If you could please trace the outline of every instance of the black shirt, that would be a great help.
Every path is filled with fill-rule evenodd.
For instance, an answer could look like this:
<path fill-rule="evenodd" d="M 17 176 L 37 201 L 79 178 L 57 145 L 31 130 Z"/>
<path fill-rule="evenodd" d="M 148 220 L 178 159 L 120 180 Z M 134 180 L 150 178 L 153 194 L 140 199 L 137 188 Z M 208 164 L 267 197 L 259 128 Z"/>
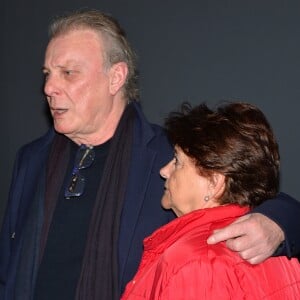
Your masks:
<path fill-rule="evenodd" d="M 80 147 L 72 142 L 70 158 L 65 178 L 53 216 L 44 253 L 38 273 L 36 283 L 34 300 L 57 300 L 61 299 L 65 300 L 74 299 L 78 280 L 79 279 L 91 214 L 102 175 L 106 158 L 107 158 L 110 142 L 109 141 L 101 145 L 94 147 L 95 155 L 95 159 L 89 168 L 80 170 L 80 174 L 85 177 L 85 185 L 84 192 L 81 196 L 65 199 L 64 192 L 71 175 L 77 150 Z"/>

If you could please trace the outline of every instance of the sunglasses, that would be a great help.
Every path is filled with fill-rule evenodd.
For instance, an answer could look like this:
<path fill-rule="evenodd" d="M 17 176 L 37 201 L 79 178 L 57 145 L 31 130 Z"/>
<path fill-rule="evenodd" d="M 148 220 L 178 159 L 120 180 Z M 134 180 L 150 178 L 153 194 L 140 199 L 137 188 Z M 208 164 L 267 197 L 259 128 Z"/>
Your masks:
<path fill-rule="evenodd" d="M 95 158 L 95 152 L 93 148 L 85 145 L 81 145 L 76 154 L 74 166 L 72 172 L 71 178 L 69 179 L 68 184 L 65 190 L 65 198 L 77 197 L 81 196 L 84 192 L 85 186 L 85 178 L 81 173 L 80 175 L 80 170 L 85 169 L 91 166 Z"/>

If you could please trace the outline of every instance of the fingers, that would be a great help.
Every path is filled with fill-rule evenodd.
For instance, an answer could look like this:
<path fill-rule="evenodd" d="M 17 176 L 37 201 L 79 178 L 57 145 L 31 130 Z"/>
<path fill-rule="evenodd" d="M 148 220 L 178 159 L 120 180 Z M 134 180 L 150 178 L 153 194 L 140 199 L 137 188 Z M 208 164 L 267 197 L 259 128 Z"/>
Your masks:
<path fill-rule="evenodd" d="M 248 243 L 250 242 L 248 236 L 244 235 L 241 236 L 233 239 L 226 240 L 226 246 L 231 250 L 238 253 L 244 260 L 249 260 L 253 259 L 256 255 L 256 249 L 250 244 Z"/>
<path fill-rule="evenodd" d="M 265 216 L 257 213 L 253 214 L 249 214 L 239 218 L 233 223 L 225 227 L 225 228 L 214 231 L 207 241 L 208 244 L 214 244 L 225 240 L 228 248 L 238 253 L 240 257 L 252 264 L 256 264 L 261 262 L 272 255 L 279 245 L 284 239 L 284 234 L 281 228 L 274 222 Z"/>
<path fill-rule="evenodd" d="M 244 227 L 239 225 L 243 222 L 249 218 L 249 214 L 241 217 L 231 224 L 221 229 L 215 230 L 211 236 L 207 239 L 207 243 L 210 244 L 215 244 L 219 242 L 226 241 L 231 240 L 229 239 L 234 239 L 241 236 L 245 233 Z"/>
<path fill-rule="evenodd" d="M 247 261 L 251 264 L 257 264 L 263 261 L 272 255 L 272 251 L 268 251 L 267 245 L 258 244 L 252 243 L 247 235 L 244 235 L 237 238 L 228 240 L 226 242 L 226 246 L 231 250 L 238 253 L 241 258 Z"/>

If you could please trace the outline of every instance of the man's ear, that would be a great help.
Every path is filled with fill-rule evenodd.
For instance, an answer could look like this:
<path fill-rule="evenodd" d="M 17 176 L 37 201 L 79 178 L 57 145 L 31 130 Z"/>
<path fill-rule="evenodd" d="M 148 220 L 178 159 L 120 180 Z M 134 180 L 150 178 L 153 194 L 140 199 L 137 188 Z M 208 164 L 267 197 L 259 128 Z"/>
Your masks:
<path fill-rule="evenodd" d="M 109 84 L 110 92 L 113 96 L 115 95 L 121 90 L 125 83 L 127 78 L 128 71 L 128 67 L 126 63 L 124 62 L 120 62 L 115 64 L 109 69 L 110 82 Z"/>
<path fill-rule="evenodd" d="M 224 192 L 225 188 L 225 175 L 215 172 L 211 177 L 210 188 L 212 197 L 217 200 L 221 197 Z"/>

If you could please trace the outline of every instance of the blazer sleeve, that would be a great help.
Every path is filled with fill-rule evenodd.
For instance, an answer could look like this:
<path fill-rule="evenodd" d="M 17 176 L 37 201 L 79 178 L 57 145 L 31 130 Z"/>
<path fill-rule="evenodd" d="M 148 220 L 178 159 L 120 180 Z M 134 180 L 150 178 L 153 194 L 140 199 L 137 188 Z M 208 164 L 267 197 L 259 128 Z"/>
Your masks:
<path fill-rule="evenodd" d="M 276 198 L 268 200 L 252 210 L 252 212 L 261 213 L 268 217 L 277 223 L 281 227 L 284 232 L 285 236 L 285 241 L 278 249 L 273 256 L 284 255 L 290 257 L 300 257 L 300 237 L 299 233 L 300 223 L 300 202 L 286 194 L 282 193 L 279 193 Z"/>
<path fill-rule="evenodd" d="M 13 229 L 14 218 L 13 216 L 17 209 L 15 204 L 12 199 L 14 192 L 14 188 L 16 184 L 17 175 L 19 172 L 19 168 L 20 168 L 19 164 L 21 153 L 20 149 L 16 155 L 16 159 L 14 165 L 11 185 L 9 194 L 9 198 L 6 204 L 6 208 L 2 223 L 0 235 L 0 299 L 2 299 L 7 278 L 7 272 L 10 260 L 11 253 L 11 249 L 14 242 L 12 235 Z"/>

